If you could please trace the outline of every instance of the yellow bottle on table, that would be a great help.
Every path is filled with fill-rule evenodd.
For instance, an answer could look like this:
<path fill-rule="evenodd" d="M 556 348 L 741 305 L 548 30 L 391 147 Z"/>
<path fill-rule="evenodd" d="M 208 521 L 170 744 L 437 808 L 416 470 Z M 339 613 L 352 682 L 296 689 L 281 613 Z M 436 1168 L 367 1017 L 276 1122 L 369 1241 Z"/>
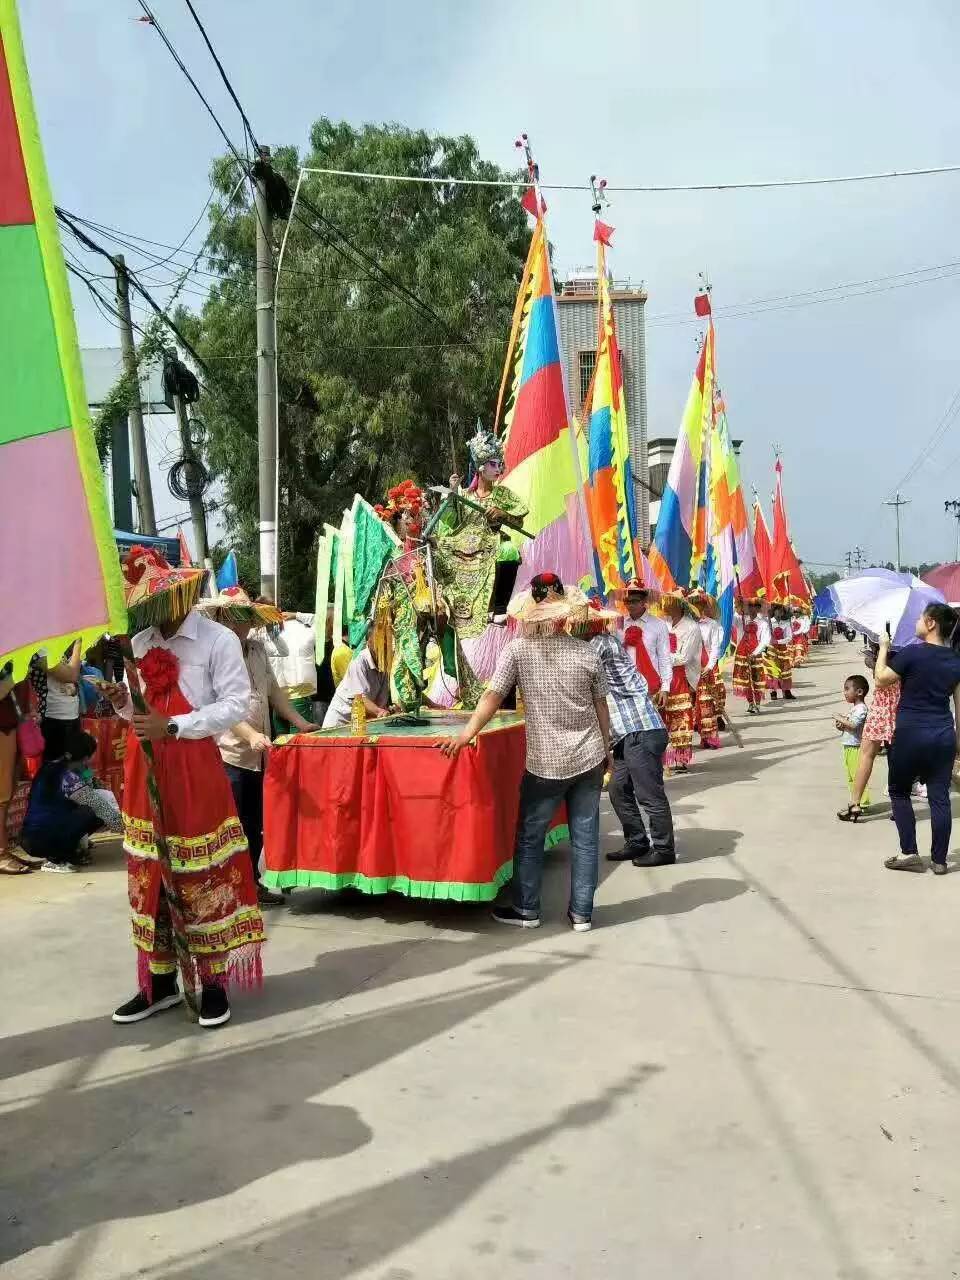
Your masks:
<path fill-rule="evenodd" d="M 362 694 L 356 694 L 352 700 L 351 719 L 351 735 L 356 736 L 365 736 L 367 727 L 367 712 Z"/>

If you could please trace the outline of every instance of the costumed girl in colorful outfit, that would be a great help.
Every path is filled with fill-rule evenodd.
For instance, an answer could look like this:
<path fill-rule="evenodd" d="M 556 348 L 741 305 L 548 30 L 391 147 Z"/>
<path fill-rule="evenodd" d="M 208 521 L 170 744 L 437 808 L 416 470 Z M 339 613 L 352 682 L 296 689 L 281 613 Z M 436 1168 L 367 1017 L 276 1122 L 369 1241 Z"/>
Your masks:
<path fill-rule="evenodd" d="M 503 472 L 503 446 L 494 434 L 480 427 L 468 443 L 475 474 L 467 489 L 461 491 L 459 476 L 450 476 L 452 498 L 462 497 L 463 501 L 452 500 L 436 528 L 434 558 L 436 576 L 450 611 L 450 621 L 462 650 L 465 665 L 460 674 L 460 702 L 467 707 L 475 706 L 485 682 L 491 675 L 507 638 L 503 628 L 487 628 L 491 620 L 505 615 L 519 568 L 519 554 L 511 541 L 500 531 L 505 527 L 521 528 L 529 509 L 509 487 L 499 482 Z"/>
<path fill-rule="evenodd" d="M 717 618 L 717 601 L 704 590 L 691 593 L 690 602 L 700 615 L 699 627 L 703 644 L 701 677 L 697 689 L 695 716 L 695 727 L 700 736 L 702 748 L 718 749 L 722 746 L 719 734 L 719 721 L 725 706 L 725 689 L 719 669 L 720 649 L 723 639 L 723 627 Z"/>
<path fill-rule="evenodd" d="M 685 773 L 693 757 L 694 707 L 700 678 L 703 643 L 692 605 L 683 593 L 675 591 L 662 595 L 659 606 L 671 623 L 670 645 L 673 673 L 665 710 L 665 719 L 669 737 L 669 743 L 665 757 L 666 767 Z"/>
<path fill-rule="evenodd" d="M 793 639 L 792 624 L 789 609 L 782 605 L 778 605 L 773 608 L 771 615 L 772 641 L 767 652 L 767 684 L 771 699 L 776 700 L 781 691 L 785 700 L 794 700 L 792 689 L 793 659 Z"/>
<path fill-rule="evenodd" d="M 760 606 L 758 600 L 739 601 L 739 608 L 743 623 L 741 636 L 736 646 L 733 671 L 733 685 L 734 695 L 746 699 L 748 714 L 759 714 L 759 707 L 765 697 L 767 673 L 764 655 L 765 643 L 765 621 L 760 616 Z"/>
<path fill-rule="evenodd" d="M 157 552 L 135 546 L 123 564 L 133 653 L 149 712 L 135 715 L 126 686 L 108 686 L 107 693 L 120 715 L 132 721 L 127 741 L 122 812 L 134 941 L 138 958 L 138 993 L 112 1015 L 117 1023 L 137 1022 L 180 1002 L 171 905 L 180 921 L 195 981 L 201 988 L 199 1025 L 212 1028 L 229 1020 L 228 982 L 250 987 L 263 980 L 260 955 L 264 932 L 246 841 L 215 739 L 246 717 L 252 690 L 237 635 L 193 610 L 201 589 L 204 570 L 173 570 Z M 150 799 L 150 767 L 141 743 L 150 742 L 162 819 Z M 158 860 L 156 822 L 162 821 L 172 878 Z"/>

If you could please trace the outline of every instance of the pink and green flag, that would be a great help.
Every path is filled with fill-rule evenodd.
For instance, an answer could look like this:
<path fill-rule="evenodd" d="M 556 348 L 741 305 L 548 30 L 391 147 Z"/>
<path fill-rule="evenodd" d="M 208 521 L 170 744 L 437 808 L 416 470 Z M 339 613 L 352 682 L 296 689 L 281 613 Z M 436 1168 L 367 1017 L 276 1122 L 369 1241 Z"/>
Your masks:
<path fill-rule="evenodd" d="M 19 676 L 36 650 L 45 649 L 55 661 L 70 641 L 80 636 L 86 648 L 106 631 L 122 634 L 127 626 L 118 556 L 84 390 L 74 319 L 23 50 L 15 0 L 0 1 L 0 377 L 0 668 L 10 660 Z"/>

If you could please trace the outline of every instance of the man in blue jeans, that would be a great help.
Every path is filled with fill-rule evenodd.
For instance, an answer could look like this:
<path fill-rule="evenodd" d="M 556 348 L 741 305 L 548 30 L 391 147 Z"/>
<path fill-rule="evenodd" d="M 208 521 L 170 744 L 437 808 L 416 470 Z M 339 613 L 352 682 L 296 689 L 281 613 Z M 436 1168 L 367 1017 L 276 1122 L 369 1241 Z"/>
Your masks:
<path fill-rule="evenodd" d="M 613 760 L 609 793 L 611 802 L 624 830 L 625 845 L 622 850 L 606 854 L 609 861 L 632 861 L 634 866 L 649 868 L 676 862 L 672 813 L 664 786 L 663 761 L 668 742 L 667 730 L 650 697 L 646 681 L 619 640 L 605 631 L 595 636 L 589 643 L 599 656 L 607 682 Z"/>
<path fill-rule="evenodd" d="M 593 901 L 598 879 L 600 798 L 607 757 L 610 725 L 606 699 L 607 688 L 598 653 L 568 633 L 568 627 L 586 618 L 588 602 L 578 589 L 565 589 L 556 574 L 540 574 L 532 580 L 530 591 L 515 598 L 508 611 L 521 633 L 505 649 L 485 694 L 463 732 L 443 745 L 445 753 L 454 757 L 492 718 L 514 687 L 518 688 L 525 707 L 527 748 L 526 768 L 521 785 L 512 885 L 512 905 L 495 909 L 492 916 L 500 923 L 525 928 L 539 928 L 545 834 L 560 803 L 566 802 L 572 852 L 571 879 L 568 918 L 574 931 L 583 932 L 592 928 Z"/>

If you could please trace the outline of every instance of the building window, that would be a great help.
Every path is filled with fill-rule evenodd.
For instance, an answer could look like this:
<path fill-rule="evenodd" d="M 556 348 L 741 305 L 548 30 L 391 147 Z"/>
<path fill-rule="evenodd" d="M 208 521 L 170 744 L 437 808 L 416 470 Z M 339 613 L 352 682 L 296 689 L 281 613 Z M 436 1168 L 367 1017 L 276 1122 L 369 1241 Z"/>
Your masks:
<path fill-rule="evenodd" d="M 596 362 L 596 353 L 594 349 L 578 351 L 579 397 L 579 405 L 581 409 L 584 405 L 593 375 Z"/>

